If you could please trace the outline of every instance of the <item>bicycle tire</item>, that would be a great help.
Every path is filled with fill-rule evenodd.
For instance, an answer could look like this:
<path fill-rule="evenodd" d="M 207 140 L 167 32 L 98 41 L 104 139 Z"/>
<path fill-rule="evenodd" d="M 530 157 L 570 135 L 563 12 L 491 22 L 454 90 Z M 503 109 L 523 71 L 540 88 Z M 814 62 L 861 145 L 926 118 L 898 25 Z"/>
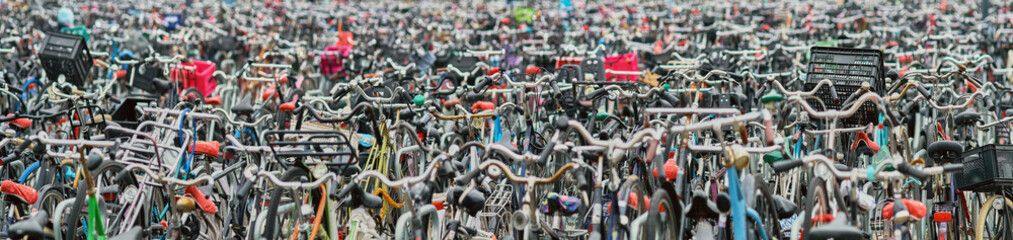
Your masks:
<path fill-rule="evenodd" d="M 266 215 L 266 221 L 263 232 L 260 236 L 269 239 L 275 239 L 277 238 L 275 230 L 277 226 L 278 220 L 277 218 L 278 208 L 270 206 L 279 206 L 282 196 L 286 190 L 282 188 L 278 188 L 273 191 Z M 281 178 L 282 181 L 291 181 L 296 180 L 301 177 L 308 177 L 309 173 L 306 169 L 298 167 L 293 167 L 286 171 Z"/>

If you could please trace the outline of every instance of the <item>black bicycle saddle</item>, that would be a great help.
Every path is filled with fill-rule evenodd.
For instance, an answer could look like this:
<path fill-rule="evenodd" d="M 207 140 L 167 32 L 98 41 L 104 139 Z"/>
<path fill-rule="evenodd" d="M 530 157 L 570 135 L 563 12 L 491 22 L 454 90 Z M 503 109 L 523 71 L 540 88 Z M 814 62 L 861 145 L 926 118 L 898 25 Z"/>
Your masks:
<path fill-rule="evenodd" d="M 49 224 L 49 216 L 47 212 L 43 210 L 38 212 L 35 216 L 33 216 L 28 219 L 15 223 L 9 227 L 8 232 L 11 239 L 21 239 L 25 237 L 29 239 L 43 239 L 47 236 L 45 229 L 50 227 Z"/>
<path fill-rule="evenodd" d="M 694 190 L 692 198 L 690 204 L 686 208 L 685 212 L 686 217 L 701 219 L 716 219 L 720 214 L 718 208 L 715 203 L 709 200 L 705 192 L 701 190 Z"/>
<path fill-rule="evenodd" d="M 960 158 L 961 154 L 964 152 L 963 146 L 959 143 L 955 141 L 943 140 L 930 143 L 926 149 L 929 155 L 932 160 L 937 163 L 946 163 L 953 162 Z"/>
<path fill-rule="evenodd" d="M 237 104 L 232 107 L 231 111 L 235 114 L 244 115 L 248 115 L 254 112 L 254 108 L 253 107 L 250 103 L 250 97 L 246 96 Z"/>

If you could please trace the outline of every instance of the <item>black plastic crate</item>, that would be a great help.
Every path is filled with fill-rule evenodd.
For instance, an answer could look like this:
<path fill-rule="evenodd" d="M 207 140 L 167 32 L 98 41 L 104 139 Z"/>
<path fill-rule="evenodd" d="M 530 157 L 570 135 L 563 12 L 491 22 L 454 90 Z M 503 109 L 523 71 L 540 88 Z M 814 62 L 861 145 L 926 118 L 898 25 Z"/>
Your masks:
<path fill-rule="evenodd" d="M 804 86 L 805 91 L 810 91 L 816 87 L 821 80 L 828 79 L 833 82 L 838 96 L 836 100 L 832 98 L 829 86 L 824 85 L 817 92 L 817 97 L 821 100 L 822 104 L 812 98 L 806 101 L 817 110 L 840 110 L 842 104 L 866 82 L 869 83 L 872 91 L 881 94 L 885 90 L 883 59 L 883 54 L 880 50 L 862 49 L 854 49 L 823 47 L 811 47 L 810 52 L 810 61 L 808 65 L 808 70 Z M 860 112 L 842 122 L 846 124 L 857 124 L 861 125 L 878 122 L 878 113 L 873 103 L 864 103 Z M 826 109 L 822 109 L 825 104 Z"/>
<path fill-rule="evenodd" d="M 954 174 L 954 184 L 958 189 L 979 192 L 990 192 L 998 190 L 1003 187 L 1013 186 L 1013 145 L 998 145 L 991 144 L 966 151 L 962 156 L 962 162 L 964 166 L 963 172 Z"/>
<path fill-rule="evenodd" d="M 67 82 L 82 88 L 87 79 L 93 63 L 92 57 L 83 36 L 51 32 L 45 38 L 38 54 L 40 60 L 46 73 L 50 79 L 55 81 L 61 73 L 64 75 Z"/>

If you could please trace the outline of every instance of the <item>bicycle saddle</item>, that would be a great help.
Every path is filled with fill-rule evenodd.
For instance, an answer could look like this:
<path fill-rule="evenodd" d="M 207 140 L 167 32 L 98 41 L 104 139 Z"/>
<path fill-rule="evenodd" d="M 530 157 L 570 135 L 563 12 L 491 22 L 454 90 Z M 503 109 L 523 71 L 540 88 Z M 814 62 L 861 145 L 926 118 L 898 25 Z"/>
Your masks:
<path fill-rule="evenodd" d="M 186 148 L 188 152 L 192 149 L 195 154 L 200 154 L 208 156 L 212 158 L 217 158 L 219 154 L 220 144 L 218 141 L 197 141 L 193 146 Z"/>
<path fill-rule="evenodd" d="M 580 208 L 580 203 L 579 199 L 575 197 L 569 196 L 560 195 L 554 192 L 550 192 L 547 196 L 545 200 L 543 200 L 541 210 L 543 213 L 551 215 L 556 213 L 560 213 L 564 216 L 569 216 L 579 212 Z"/>
<path fill-rule="evenodd" d="M 763 155 L 763 161 L 767 163 L 768 165 L 784 160 L 784 154 L 780 151 L 775 151 L 773 152 Z"/>
<path fill-rule="evenodd" d="M 809 240 L 825 240 L 829 239 L 840 240 L 861 240 L 865 238 L 865 233 L 859 229 L 849 225 L 845 222 L 847 218 L 843 217 L 837 217 L 830 223 L 812 228 L 807 234 Z"/>
<path fill-rule="evenodd" d="M 971 109 L 969 109 L 956 115 L 954 118 L 955 123 L 959 126 L 966 126 L 973 125 L 980 120 L 980 114 L 975 111 Z"/>
<path fill-rule="evenodd" d="M 234 114 L 243 115 L 248 115 L 254 112 L 254 107 L 250 104 L 250 100 L 249 96 L 246 96 L 237 104 L 232 107 L 231 110 Z"/>
<path fill-rule="evenodd" d="M 875 142 L 869 139 L 867 135 L 864 131 L 859 131 L 856 136 L 855 142 L 851 145 L 851 149 L 859 153 L 873 155 L 880 151 L 880 146 Z"/>
<path fill-rule="evenodd" d="M 222 100 L 220 96 L 213 96 L 205 98 L 205 102 L 213 106 L 219 106 L 222 104 Z"/>
<path fill-rule="evenodd" d="M 765 104 L 767 103 L 771 103 L 780 102 L 784 100 L 785 99 L 783 95 L 779 94 L 776 90 L 772 89 L 765 94 L 761 97 L 761 102 Z"/>
<path fill-rule="evenodd" d="M 779 219 L 786 219 L 791 217 L 795 213 L 797 206 L 794 202 L 788 199 L 778 195 L 772 197 L 774 201 L 774 205 Z"/>
<path fill-rule="evenodd" d="M 334 198 L 341 199 L 345 197 L 349 197 L 351 198 L 350 202 L 347 206 L 354 208 L 361 206 L 372 209 L 377 209 L 383 206 L 383 200 L 381 197 L 370 194 L 365 192 L 358 183 L 354 182 L 345 185 L 337 194 L 333 196 Z"/>
<path fill-rule="evenodd" d="M 0 182 L 0 192 L 7 194 L 5 200 L 9 201 L 13 199 L 27 204 L 35 204 L 38 198 L 38 194 L 34 188 L 25 185 L 19 184 L 9 180 L 5 180 L 2 182 Z"/>
<path fill-rule="evenodd" d="M 412 198 L 416 205 L 421 204 L 427 204 L 427 203 L 431 204 L 432 202 L 433 189 L 428 182 L 421 184 L 416 184 L 411 187 L 411 194 Z"/>
<path fill-rule="evenodd" d="M 52 118 L 56 116 L 63 115 L 64 111 L 63 107 L 59 105 L 58 105 L 51 108 L 41 109 L 37 112 L 41 115 L 46 117 L 47 118 Z"/>
<path fill-rule="evenodd" d="M 109 240 L 127 240 L 142 239 L 144 233 L 141 227 L 139 226 L 134 226 L 129 230 L 121 234 L 108 238 L 106 239 Z"/>
<path fill-rule="evenodd" d="M 472 216 L 474 216 L 485 207 L 485 202 L 486 198 L 484 194 L 477 189 L 473 189 L 466 194 L 464 192 L 465 188 L 460 186 L 456 186 L 447 191 L 446 199 L 452 206 L 462 207 Z M 464 195 L 463 199 L 460 198 L 463 193 Z"/>
<path fill-rule="evenodd" d="M 718 208 L 715 203 L 709 200 L 706 194 L 703 190 L 694 190 L 692 198 L 690 204 L 686 208 L 685 212 L 686 217 L 701 219 L 713 219 L 717 218 L 720 214 Z"/>
<path fill-rule="evenodd" d="M 276 85 L 269 85 L 264 91 L 261 96 L 262 101 L 263 100 L 267 100 L 277 95 L 277 90 L 275 86 Z"/>
<path fill-rule="evenodd" d="M 929 153 L 929 157 L 935 162 L 940 163 L 947 163 L 955 161 L 961 157 L 961 155 L 964 151 L 963 146 L 959 143 L 955 141 L 942 140 L 931 143 L 926 149 Z"/>
<path fill-rule="evenodd" d="M 10 225 L 8 232 L 11 239 L 21 239 L 25 237 L 29 239 L 45 239 L 47 235 L 52 235 L 52 233 L 47 234 L 45 229 L 51 227 L 49 224 L 49 215 L 45 210 L 41 210 L 36 214 L 29 218 Z"/>
<path fill-rule="evenodd" d="M 721 213 L 730 213 L 731 211 L 731 199 L 727 192 L 719 192 L 717 197 L 715 201 L 715 205 L 717 206 L 717 210 Z"/>
<path fill-rule="evenodd" d="M 7 122 L 12 126 L 15 126 L 21 129 L 26 129 L 32 126 L 32 122 L 30 119 L 26 118 L 18 118 Z M 13 116 L 13 114 L 8 114 L 8 117 Z"/>

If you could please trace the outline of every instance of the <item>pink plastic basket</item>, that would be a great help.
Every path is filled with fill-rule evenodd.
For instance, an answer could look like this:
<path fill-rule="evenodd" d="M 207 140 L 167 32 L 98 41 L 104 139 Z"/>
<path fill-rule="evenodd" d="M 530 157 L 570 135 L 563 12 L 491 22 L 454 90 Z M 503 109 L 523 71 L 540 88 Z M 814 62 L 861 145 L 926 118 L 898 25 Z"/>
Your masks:
<path fill-rule="evenodd" d="M 638 60 L 636 53 L 626 53 L 628 54 L 615 55 L 607 56 L 605 60 L 605 68 L 615 71 L 639 71 Z M 606 81 L 636 81 L 639 76 L 614 75 L 609 72 L 606 76 Z"/>
<path fill-rule="evenodd" d="M 329 46 L 325 48 L 323 55 L 321 53 L 320 60 L 321 74 L 327 76 L 332 76 L 337 74 L 343 70 L 343 60 L 348 56 L 350 52 L 351 46 Z"/>
<path fill-rule="evenodd" d="M 211 62 L 193 60 L 172 67 L 170 77 L 174 81 L 178 81 L 182 83 L 182 87 L 179 92 L 192 87 L 201 92 L 205 97 L 210 95 L 217 86 L 216 80 L 212 79 L 212 76 L 216 69 L 216 65 Z"/>

